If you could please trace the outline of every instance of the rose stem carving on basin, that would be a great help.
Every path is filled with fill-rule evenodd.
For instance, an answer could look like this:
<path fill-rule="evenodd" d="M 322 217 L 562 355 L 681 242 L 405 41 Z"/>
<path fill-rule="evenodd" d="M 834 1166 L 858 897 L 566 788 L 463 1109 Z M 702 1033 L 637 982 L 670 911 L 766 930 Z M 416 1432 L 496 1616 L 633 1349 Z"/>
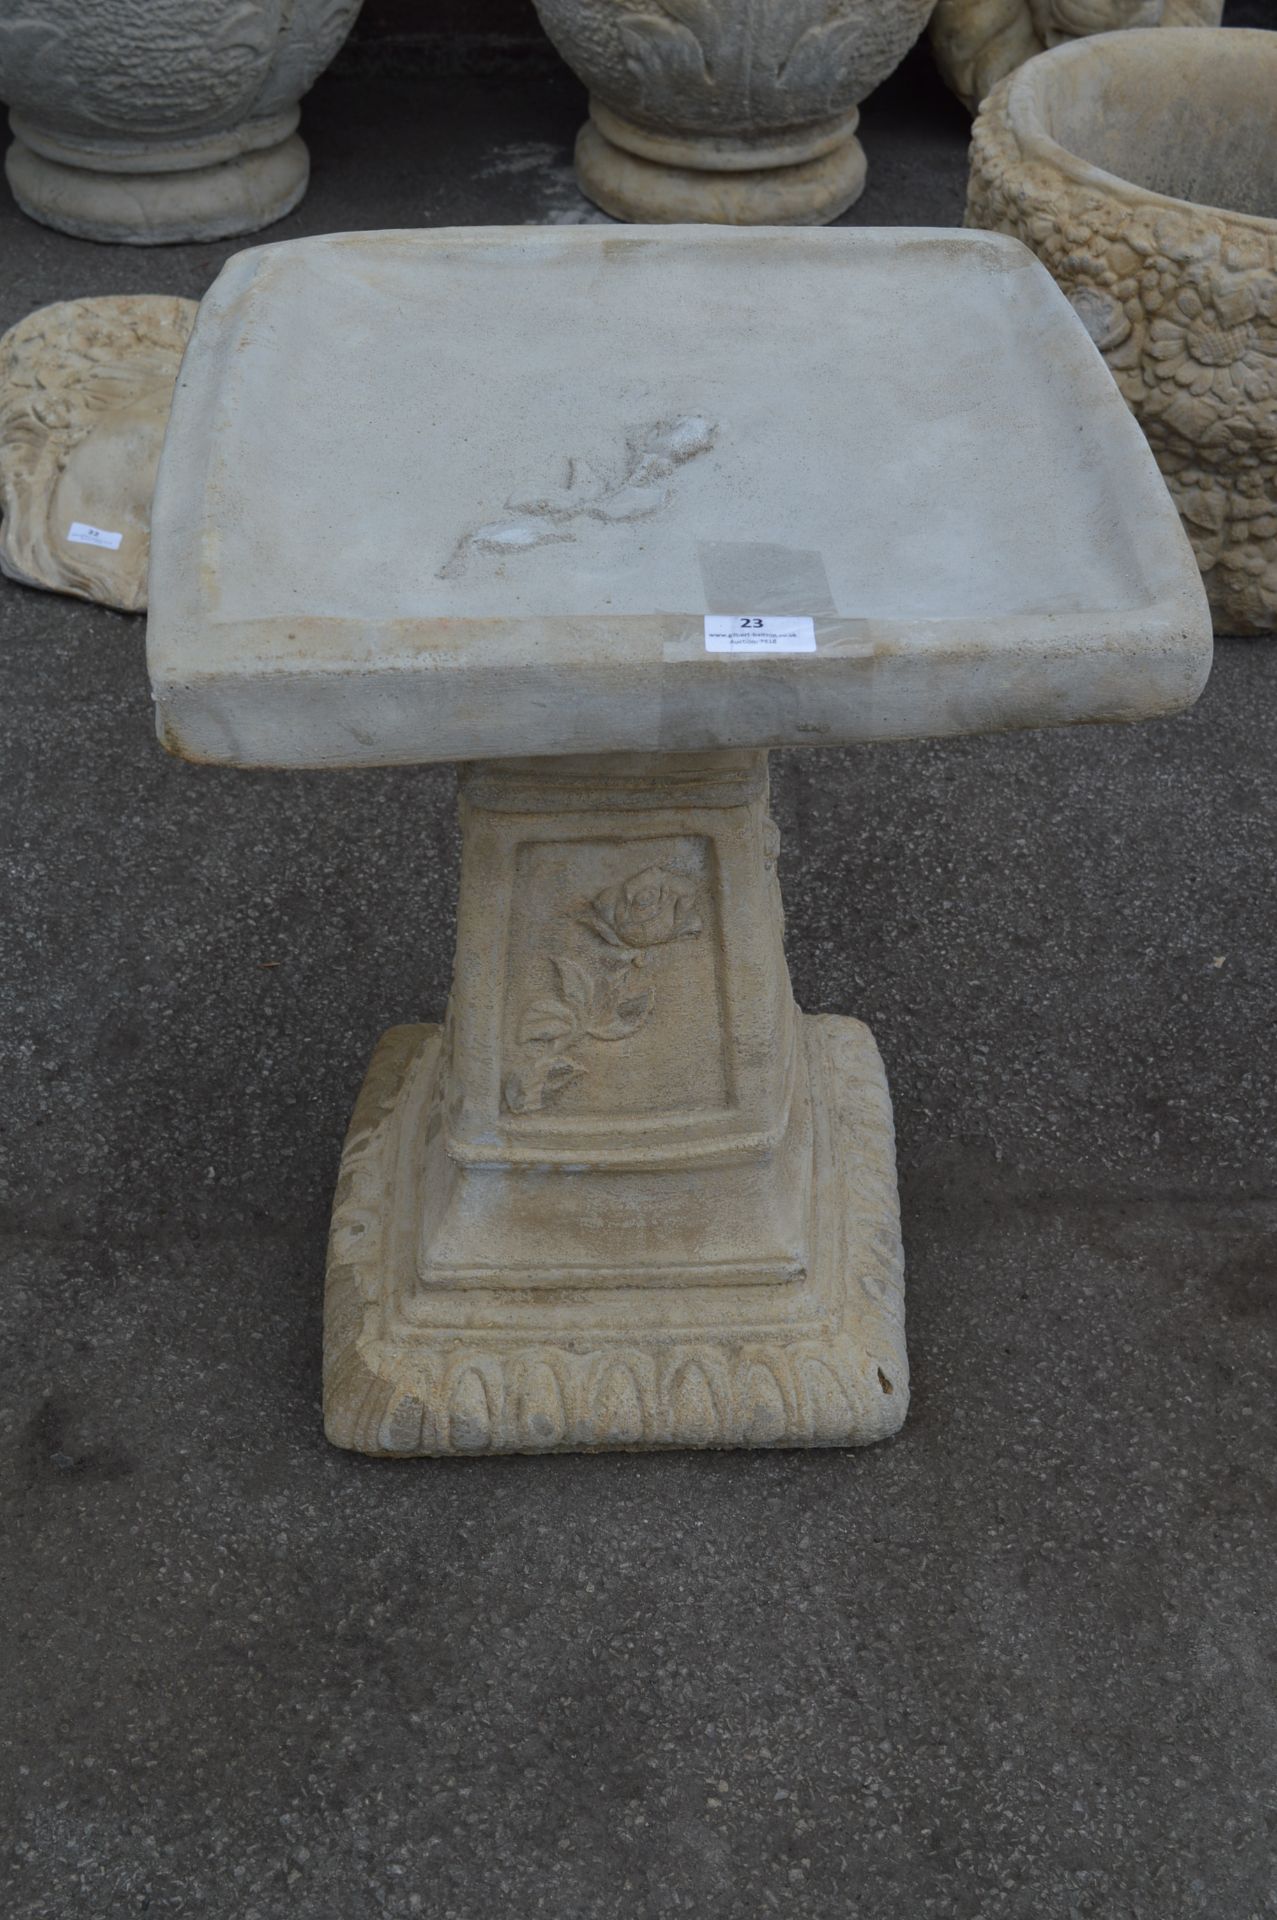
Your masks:
<path fill-rule="evenodd" d="M 625 459 L 618 471 L 609 476 L 587 460 L 568 459 L 564 485 L 531 498 L 508 497 L 505 508 L 515 518 L 488 523 L 462 536 L 438 576 L 445 579 L 461 577 L 473 552 L 506 553 L 571 538 L 570 523 L 583 517 L 603 521 L 625 521 L 648 517 L 669 503 L 669 481 L 679 466 L 713 447 L 716 427 L 703 417 L 687 415 L 653 425 L 627 442 Z"/>

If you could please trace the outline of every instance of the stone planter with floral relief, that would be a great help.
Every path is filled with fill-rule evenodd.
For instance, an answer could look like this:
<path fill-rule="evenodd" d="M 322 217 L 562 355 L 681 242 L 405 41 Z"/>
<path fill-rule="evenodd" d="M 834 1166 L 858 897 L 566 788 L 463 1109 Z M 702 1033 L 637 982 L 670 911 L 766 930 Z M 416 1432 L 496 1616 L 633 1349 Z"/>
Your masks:
<path fill-rule="evenodd" d="M 0 21 L 0 97 L 8 104 L 14 141 L 5 160 L 9 182 L 22 211 L 45 224 L 83 238 L 140 244 L 221 238 L 255 230 L 290 212 L 305 193 L 310 168 L 306 147 L 296 133 L 299 99 L 333 58 L 359 10 L 360 0 L 91 0 L 10 0 Z"/>
<path fill-rule="evenodd" d="M 856 136 L 859 102 L 893 70 L 925 26 L 933 0 L 678 0 L 535 0 L 548 35 L 590 90 L 590 116 L 578 139 L 575 164 L 582 190 L 607 212 L 621 219 L 660 222 L 699 221 L 744 224 L 819 224 L 833 219 L 856 200 L 863 188 L 867 164 Z"/>
<path fill-rule="evenodd" d="M 994 89 L 979 117 L 973 139 L 967 225 L 1012 233 L 1033 248 L 1068 295 L 1149 439 L 1195 548 L 1218 631 L 1252 633 L 1277 630 L 1277 34 L 1261 30 L 1183 30 L 1108 34 L 1043 53 Z"/>

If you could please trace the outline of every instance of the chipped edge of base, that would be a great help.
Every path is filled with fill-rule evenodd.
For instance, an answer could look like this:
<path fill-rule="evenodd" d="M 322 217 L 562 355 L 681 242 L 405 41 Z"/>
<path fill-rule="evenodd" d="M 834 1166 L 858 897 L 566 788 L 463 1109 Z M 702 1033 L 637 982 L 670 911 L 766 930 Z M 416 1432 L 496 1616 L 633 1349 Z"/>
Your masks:
<path fill-rule="evenodd" d="M 375 1456 L 471 1457 L 498 1454 L 618 1450 L 847 1447 L 870 1444 L 898 1432 L 908 1410 L 909 1390 L 904 1328 L 904 1279 L 890 1098 L 878 1049 L 863 1023 L 834 1016 L 807 1016 L 801 1020 L 815 1082 L 825 1096 L 812 1191 L 842 1190 L 852 1245 L 841 1281 L 841 1326 L 831 1338 L 810 1326 L 786 1341 L 744 1328 L 690 1339 L 608 1338 L 590 1347 L 588 1333 L 535 1340 L 512 1332 L 507 1348 L 447 1333 L 430 1352 L 407 1352 L 381 1336 L 393 1284 L 381 1260 L 382 1229 L 393 1204 L 390 1179 L 398 1098 L 425 1050 L 438 1051 L 437 1026 L 399 1026 L 382 1035 L 358 1099 L 342 1158 L 330 1234 L 324 1323 L 324 1429 L 332 1444 Z"/>

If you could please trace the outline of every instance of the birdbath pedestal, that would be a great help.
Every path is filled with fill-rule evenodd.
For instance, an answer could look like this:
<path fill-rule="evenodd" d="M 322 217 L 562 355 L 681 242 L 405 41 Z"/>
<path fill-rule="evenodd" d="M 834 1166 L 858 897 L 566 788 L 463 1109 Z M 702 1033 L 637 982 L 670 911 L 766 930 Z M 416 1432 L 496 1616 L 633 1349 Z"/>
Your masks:
<path fill-rule="evenodd" d="M 1190 705 L 1209 670 L 1210 627 L 1196 565 L 1146 445 L 1079 322 L 1046 273 L 1018 243 L 974 233 L 633 228 L 355 233 L 261 248 L 232 259 L 203 303 L 179 382 L 153 510 L 149 659 L 163 744 L 190 759 L 281 769 L 460 761 L 463 850 L 454 983 L 445 1023 L 392 1028 L 377 1047 L 347 1140 L 334 1210 L 325 1323 L 325 1418 L 333 1441 L 379 1454 L 866 1443 L 896 1430 L 908 1401 L 891 1105 L 874 1040 L 856 1019 L 798 1013 L 785 966 L 766 750 L 1158 715 Z M 856 903 L 832 904 L 856 940 Z"/>

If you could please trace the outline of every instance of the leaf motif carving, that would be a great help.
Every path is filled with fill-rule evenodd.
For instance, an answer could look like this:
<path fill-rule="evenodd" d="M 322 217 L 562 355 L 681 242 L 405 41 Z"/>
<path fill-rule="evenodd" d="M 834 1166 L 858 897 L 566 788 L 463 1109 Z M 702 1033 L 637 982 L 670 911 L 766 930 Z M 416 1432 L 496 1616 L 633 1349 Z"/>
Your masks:
<path fill-rule="evenodd" d="M 705 84 L 707 75 L 704 51 L 696 36 L 685 26 L 665 16 L 647 13 L 633 13 L 620 17 L 617 29 L 628 65 L 645 87 L 650 85 L 665 95 L 672 91 L 676 96 L 683 87 L 696 88 Z"/>
<path fill-rule="evenodd" d="M 548 1098 L 561 1091 L 585 1071 L 580 1065 L 563 1055 L 545 1057 L 526 1069 L 513 1071 L 505 1077 L 502 1090 L 504 1102 L 509 1111 L 519 1114 L 541 1110 Z"/>
<path fill-rule="evenodd" d="M 567 1037 L 574 1031 L 576 1026 L 571 1009 L 559 1000 L 547 998 L 533 1003 L 525 1011 L 519 1029 L 519 1037 L 521 1044 L 548 1042 Z"/>
<path fill-rule="evenodd" d="M 723 37 L 725 12 L 721 5 L 716 5 L 714 0 L 662 0 L 662 11 L 684 26 L 694 35 L 700 46 L 705 65 L 712 64 L 713 56 Z"/>
<path fill-rule="evenodd" d="M 829 16 L 829 0 L 787 0 L 785 5 L 760 8 L 751 36 L 755 71 L 760 77 L 771 76 L 779 83 L 795 50 L 810 34 L 823 28 Z"/>
<path fill-rule="evenodd" d="M 785 88 L 809 93 L 818 97 L 837 88 L 853 55 L 856 41 L 862 30 L 856 21 L 843 20 L 807 30 L 794 44 L 778 73 L 778 84 Z"/>
<path fill-rule="evenodd" d="M 560 1090 L 583 1073 L 584 1069 L 573 1061 L 562 1055 L 548 1063 L 543 1076 L 543 1095 L 548 1095 Z"/>
<path fill-rule="evenodd" d="M 603 1041 L 613 1041 L 628 1038 L 640 1028 L 652 1010 L 653 996 L 650 988 L 641 993 L 621 1000 L 607 1018 L 587 1024 L 586 1031 L 591 1037 Z"/>

